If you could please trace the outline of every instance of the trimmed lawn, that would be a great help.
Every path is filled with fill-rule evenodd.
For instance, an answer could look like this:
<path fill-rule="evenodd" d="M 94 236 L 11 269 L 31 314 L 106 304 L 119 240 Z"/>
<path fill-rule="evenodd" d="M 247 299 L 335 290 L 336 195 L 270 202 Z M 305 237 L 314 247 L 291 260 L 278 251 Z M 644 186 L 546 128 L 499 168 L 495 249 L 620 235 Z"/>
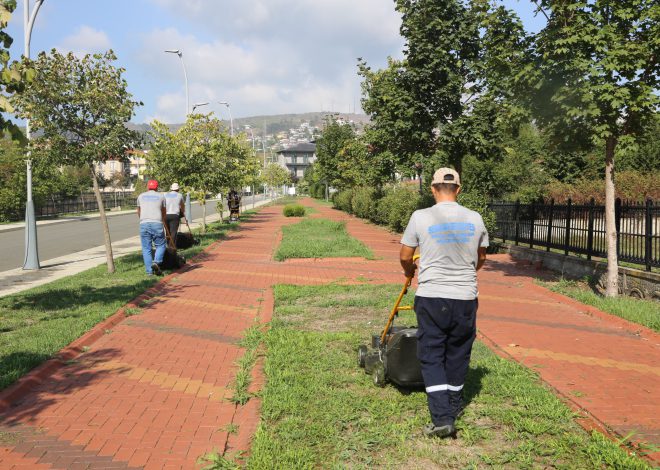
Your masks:
<path fill-rule="evenodd" d="M 604 312 L 612 314 L 654 330 L 660 333 L 660 303 L 656 301 L 636 299 L 629 297 L 608 298 L 594 292 L 587 283 L 567 280 L 562 280 L 555 282 L 543 282 L 539 281 L 539 284 L 553 291 L 567 296 L 585 304 L 593 306 Z"/>
<path fill-rule="evenodd" d="M 283 239 L 275 255 L 276 260 L 281 261 L 291 258 L 316 258 L 339 257 L 363 257 L 369 259 L 374 259 L 373 253 L 360 241 L 352 237 L 346 232 L 345 223 L 332 221 L 327 219 L 305 219 L 298 223 L 282 227 Z"/>
<path fill-rule="evenodd" d="M 371 286 L 298 286 L 282 285 L 275 288 L 276 309 L 271 328 L 265 335 L 267 383 L 262 393 L 262 420 L 245 465 L 251 469 L 292 468 L 298 469 L 327 468 L 553 468 L 578 469 L 608 468 L 649 469 L 645 462 L 629 455 L 597 432 L 587 434 L 574 421 L 575 414 L 547 389 L 532 371 L 495 355 L 482 343 L 476 342 L 465 390 L 467 408 L 459 422 L 457 439 L 433 440 L 422 437 L 421 427 L 429 421 L 425 394 L 421 391 L 401 391 L 390 385 L 379 389 L 356 363 L 356 348 L 381 330 L 399 289 L 399 285 Z M 412 312 L 402 312 L 397 324 L 412 325 L 416 322 Z M 232 462 L 224 461 L 215 468 L 231 468 Z M 414 294 L 410 292 L 403 304 L 410 304 Z"/>
<path fill-rule="evenodd" d="M 118 309 L 157 282 L 158 278 L 145 276 L 141 252 L 115 259 L 116 273 L 109 275 L 105 264 L 75 275 L 32 289 L 0 299 L 0 389 L 6 388 L 31 369 L 52 357 L 62 349 L 97 324 L 115 313 Z M 238 227 L 234 224 L 230 225 L 215 223 L 207 225 L 207 234 L 196 236 L 202 241 L 199 245 L 180 251 L 188 260 L 214 241 L 223 237 L 227 231 Z"/>

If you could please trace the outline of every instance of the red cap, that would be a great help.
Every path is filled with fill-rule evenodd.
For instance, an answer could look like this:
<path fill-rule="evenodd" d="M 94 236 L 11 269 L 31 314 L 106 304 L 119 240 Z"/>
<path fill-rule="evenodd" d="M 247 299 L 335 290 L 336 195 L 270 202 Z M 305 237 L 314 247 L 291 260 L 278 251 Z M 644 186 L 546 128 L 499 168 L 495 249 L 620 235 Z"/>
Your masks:
<path fill-rule="evenodd" d="M 157 180 L 150 180 L 147 182 L 147 186 L 148 190 L 157 190 L 159 185 Z"/>

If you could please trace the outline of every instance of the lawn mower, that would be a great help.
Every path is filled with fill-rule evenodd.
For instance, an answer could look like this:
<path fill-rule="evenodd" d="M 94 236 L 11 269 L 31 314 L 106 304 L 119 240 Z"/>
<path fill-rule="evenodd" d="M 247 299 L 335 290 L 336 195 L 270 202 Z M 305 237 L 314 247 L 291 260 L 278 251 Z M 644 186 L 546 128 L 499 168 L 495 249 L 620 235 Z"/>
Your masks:
<path fill-rule="evenodd" d="M 372 335 L 371 346 L 363 345 L 358 346 L 358 365 L 364 368 L 366 373 L 372 375 L 373 381 L 376 386 L 383 387 L 389 381 L 401 387 L 408 388 L 424 387 L 420 364 L 417 355 L 417 327 L 411 327 L 393 326 L 394 320 L 399 311 L 412 310 L 413 306 L 399 306 L 402 300 L 411 284 L 413 277 L 407 277 L 396 301 L 391 311 L 386 325 L 381 333 Z M 420 256 L 416 255 L 412 261 L 416 261 Z"/>

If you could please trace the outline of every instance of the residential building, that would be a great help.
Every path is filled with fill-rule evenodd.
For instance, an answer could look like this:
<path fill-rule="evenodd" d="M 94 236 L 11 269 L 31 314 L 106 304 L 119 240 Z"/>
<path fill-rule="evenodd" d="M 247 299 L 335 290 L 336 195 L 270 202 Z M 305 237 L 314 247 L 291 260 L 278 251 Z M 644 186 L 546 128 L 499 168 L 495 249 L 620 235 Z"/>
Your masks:
<path fill-rule="evenodd" d="M 306 142 L 304 143 L 299 143 L 277 152 L 278 156 L 278 163 L 289 171 L 293 177 L 302 178 L 306 169 L 313 163 L 316 161 L 316 145 L 313 143 Z"/>

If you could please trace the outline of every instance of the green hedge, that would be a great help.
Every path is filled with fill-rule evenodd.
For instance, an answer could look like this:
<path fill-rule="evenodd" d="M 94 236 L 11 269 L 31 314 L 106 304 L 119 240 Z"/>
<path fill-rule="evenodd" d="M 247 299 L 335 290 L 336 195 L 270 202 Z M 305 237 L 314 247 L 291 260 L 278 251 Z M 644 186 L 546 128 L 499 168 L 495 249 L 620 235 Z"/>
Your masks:
<path fill-rule="evenodd" d="M 325 184 L 321 183 L 313 183 L 309 185 L 309 192 L 310 196 L 317 199 L 321 199 L 325 198 Z"/>
<path fill-rule="evenodd" d="M 338 209 L 362 218 L 368 219 L 377 224 L 386 226 L 392 230 L 402 232 L 406 227 L 411 215 L 415 210 L 432 206 L 434 202 L 431 192 L 420 195 L 416 188 L 399 185 L 388 187 L 381 191 L 366 187 L 357 187 L 338 192 L 333 195 L 333 206 Z M 460 193 L 458 200 L 460 204 L 481 214 L 487 229 L 491 233 L 496 229 L 496 218 L 494 213 L 487 208 L 487 198 L 480 193 Z"/>
<path fill-rule="evenodd" d="M 289 217 L 303 217 L 306 211 L 303 205 L 297 204 L 288 204 L 283 208 L 283 212 L 284 216 Z"/>

